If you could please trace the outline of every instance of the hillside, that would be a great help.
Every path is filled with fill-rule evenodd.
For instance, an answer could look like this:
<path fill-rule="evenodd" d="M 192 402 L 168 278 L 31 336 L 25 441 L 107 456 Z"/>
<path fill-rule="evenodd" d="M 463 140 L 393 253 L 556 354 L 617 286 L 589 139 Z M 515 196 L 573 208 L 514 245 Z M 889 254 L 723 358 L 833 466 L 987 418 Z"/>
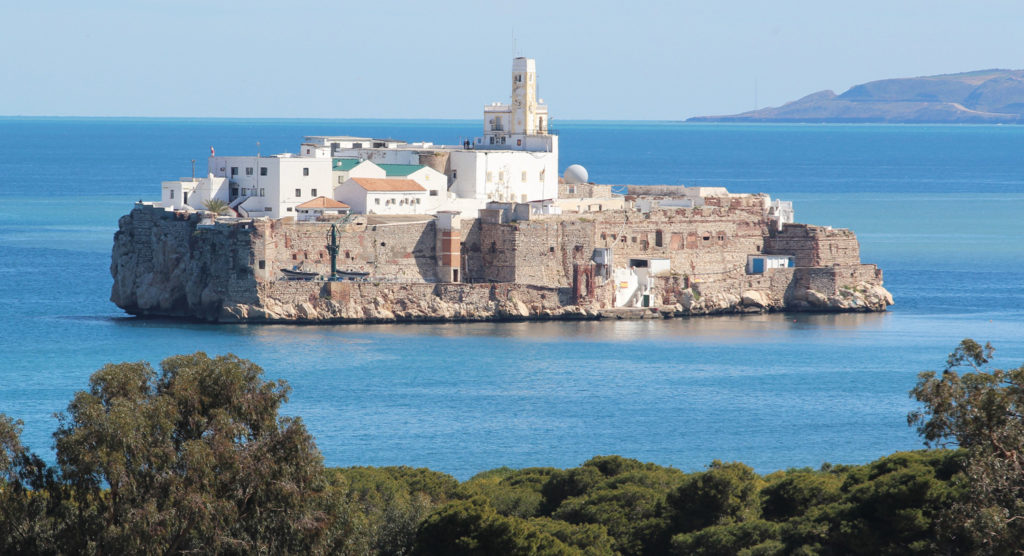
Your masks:
<path fill-rule="evenodd" d="M 921 77 L 880 80 L 857 85 L 839 95 L 830 90 L 817 92 L 778 107 L 772 107 L 726 116 L 705 116 L 689 118 L 688 122 L 870 123 L 1024 123 L 1024 70 L 1005 70 L 993 69 L 972 72 Z"/>

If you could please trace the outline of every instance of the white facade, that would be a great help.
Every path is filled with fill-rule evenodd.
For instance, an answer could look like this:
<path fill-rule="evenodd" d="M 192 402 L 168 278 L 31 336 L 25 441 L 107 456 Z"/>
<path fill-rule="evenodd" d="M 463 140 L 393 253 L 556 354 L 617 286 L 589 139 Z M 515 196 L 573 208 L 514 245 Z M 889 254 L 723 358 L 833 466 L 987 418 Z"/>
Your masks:
<path fill-rule="evenodd" d="M 289 155 L 259 156 L 214 156 L 209 158 L 209 171 L 214 176 L 228 179 L 229 185 L 229 195 L 232 205 L 239 205 L 247 216 L 277 218 L 295 215 L 294 209 L 298 205 L 322 195 L 329 195 L 331 191 L 332 158 L 296 157 Z"/>
<path fill-rule="evenodd" d="M 485 201 L 522 202 L 558 198 L 558 152 L 531 152 L 500 150 L 467 150 L 452 152 L 450 159 L 450 175 L 452 182 L 450 189 L 457 197 Z"/>
<path fill-rule="evenodd" d="M 412 180 L 397 178 L 351 178 L 334 190 L 334 198 L 350 206 L 352 213 L 363 214 L 384 214 L 389 215 L 426 214 L 436 212 L 427 210 L 426 205 L 428 199 L 427 190 Z"/>
<path fill-rule="evenodd" d="M 385 178 L 375 164 L 421 165 L 421 156 L 432 165 L 444 164 L 443 173 L 429 167 L 410 173 L 407 177 L 421 185 L 424 192 L 414 193 L 413 203 L 376 205 L 390 200 L 371 192 L 372 201 L 359 212 L 402 214 L 457 210 L 468 214 L 483 207 L 490 201 L 522 203 L 558 199 L 558 137 L 549 133 L 548 108 L 538 96 L 536 64 L 531 58 L 515 58 L 513 62 L 511 96 L 508 104 L 492 104 L 484 108 L 484 135 L 456 146 L 435 145 L 429 142 L 409 143 L 399 140 L 349 136 L 306 136 L 297 153 L 268 156 L 211 156 L 208 160 L 209 178 L 165 182 L 162 202 L 167 206 L 184 206 L 186 201 L 214 198 L 224 199 L 243 216 L 278 218 L 295 215 L 295 207 L 320 195 L 334 195 L 338 200 L 337 190 L 354 178 Z M 365 159 L 363 164 L 336 166 L 338 159 Z"/>
<path fill-rule="evenodd" d="M 352 177 L 360 177 L 381 178 L 386 177 L 386 172 L 381 168 L 369 160 L 334 158 L 332 164 L 332 186 L 335 188 L 343 183 Z"/>
<path fill-rule="evenodd" d="M 187 207 L 198 210 L 203 210 L 205 202 L 212 199 L 216 199 L 229 202 L 229 193 L 228 180 L 210 175 L 204 178 L 181 178 L 176 181 L 166 181 L 162 182 L 161 206 L 167 207 L 177 210 L 181 210 Z"/>

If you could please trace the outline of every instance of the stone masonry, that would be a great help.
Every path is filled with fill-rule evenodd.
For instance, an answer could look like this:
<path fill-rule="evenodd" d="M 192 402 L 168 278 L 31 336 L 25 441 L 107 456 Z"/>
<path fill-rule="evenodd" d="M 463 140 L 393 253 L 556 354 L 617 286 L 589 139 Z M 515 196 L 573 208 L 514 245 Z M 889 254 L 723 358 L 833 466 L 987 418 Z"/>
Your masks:
<path fill-rule="evenodd" d="M 355 215 L 328 222 L 223 218 L 207 213 L 175 212 L 141 203 L 120 220 L 112 253 L 112 301 L 131 314 L 182 317 L 215 322 L 376 322 L 620 317 L 624 310 L 614 309 L 614 282 L 594 272 L 595 248 L 611 249 L 612 267 L 625 268 L 637 259 L 668 258 L 672 272 L 654 278 L 651 309 L 637 310 L 646 315 L 670 316 L 775 311 L 881 311 L 892 302 L 876 266 L 860 264 L 858 240 L 850 230 L 787 223 L 779 232 L 765 219 L 765 195 L 706 197 L 704 207 L 655 209 L 645 213 L 628 209 L 578 214 L 534 216 L 505 222 L 498 211 L 481 211 L 482 218 L 463 219 L 455 229 L 440 229 L 434 217 L 382 217 Z M 299 269 L 327 275 L 331 267 L 327 244 L 332 224 L 338 229 L 338 269 L 368 274 L 366 280 L 355 282 L 284 280 L 280 269 Z M 744 273 L 748 254 L 792 255 L 796 268 L 773 269 L 754 276 Z M 452 281 L 451 268 L 460 268 L 463 274 Z"/>

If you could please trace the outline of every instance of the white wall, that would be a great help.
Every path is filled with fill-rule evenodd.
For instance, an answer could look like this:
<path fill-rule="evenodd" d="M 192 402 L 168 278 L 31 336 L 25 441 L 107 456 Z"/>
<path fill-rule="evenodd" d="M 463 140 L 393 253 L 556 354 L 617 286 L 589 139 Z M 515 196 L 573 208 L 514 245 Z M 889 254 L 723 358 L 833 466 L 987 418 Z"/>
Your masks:
<path fill-rule="evenodd" d="M 425 214 L 434 210 L 428 210 L 430 196 L 426 191 L 367 191 L 358 184 L 351 179 L 334 189 L 334 199 L 349 205 L 353 214 Z"/>
<path fill-rule="evenodd" d="M 230 183 L 232 197 L 250 197 L 241 205 L 251 216 L 277 218 L 294 215 L 294 207 L 321 195 L 328 196 L 331 192 L 332 162 L 330 158 L 314 158 L 281 156 L 259 157 L 250 156 L 234 157 L 214 156 L 209 159 L 210 172 L 219 177 L 226 177 Z M 232 174 L 232 168 L 237 168 L 237 173 Z"/>
<path fill-rule="evenodd" d="M 352 177 L 386 178 L 386 171 L 370 161 L 366 160 L 347 171 L 336 171 L 332 170 L 332 187 L 336 189 L 340 185 Z"/>
<path fill-rule="evenodd" d="M 205 201 L 212 199 L 218 199 L 228 202 L 228 179 L 208 176 L 192 181 L 186 177 L 176 181 L 168 181 L 162 182 L 162 194 L 161 205 L 179 210 L 185 207 L 187 193 L 187 203 L 189 207 L 198 210 L 203 210 Z"/>
<path fill-rule="evenodd" d="M 519 202 L 558 198 L 557 182 L 558 176 L 557 153 L 539 153 L 519 151 L 485 151 L 453 151 L 450 160 L 455 177 L 450 191 L 461 197 L 507 202 Z"/>

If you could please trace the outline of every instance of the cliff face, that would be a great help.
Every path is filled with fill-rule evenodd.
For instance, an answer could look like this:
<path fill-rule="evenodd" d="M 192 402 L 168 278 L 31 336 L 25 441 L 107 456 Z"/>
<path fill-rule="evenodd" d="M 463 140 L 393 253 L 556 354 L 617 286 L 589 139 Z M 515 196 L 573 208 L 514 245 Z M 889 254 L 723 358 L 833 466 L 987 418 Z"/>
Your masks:
<path fill-rule="evenodd" d="M 297 266 L 324 274 L 330 269 L 325 238 L 331 224 L 281 221 L 222 219 L 211 224 L 211 215 L 177 213 L 141 204 L 120 220 L 112 252 L 112 301 L 131 315 L 193 318 L 213 322 L 378 322 L 655 317 L 777 311 L 884 311 L 893 299 L 882 286 L 882 273 L 873 265 L 860 264 L 856 238 L 850 231 L 790 224 L 781 231 L 767 232 L 756 197 L 746 201 L 638 215 L 621 211 L 516 223 L 474 221 L 461 230 L 463 260 L 471 283 L 439 283 L 436 221 L 426 220 L 384 224 L 358 216 L 339 223 L 339 268 L 370 273 L 367 282 L 284 281 L 279 269 Z M 618 257 L 665 257 L 688 272 L 655 277 L 651 288 L 649 308 L 615 309 L 615 280 L 596 278 L 591 255 L 596 247 L 615 249 Z M 742 271 L 748 252 L 794 255 L 798 267 L 775 269 L 751 276 Z"/>
<path fill-rule="evenodd" d="M 686 121 L 701 122 L 882 123 L 1024 123 L 1024 70 L 984 70 L 975 72 L 911 78 L 888 79 L 857 85 L 840 95 L 830 91 L 820 91 L 779 107 L 766 108 L 727 116 L 706 116 L 690 118 Z"/>

